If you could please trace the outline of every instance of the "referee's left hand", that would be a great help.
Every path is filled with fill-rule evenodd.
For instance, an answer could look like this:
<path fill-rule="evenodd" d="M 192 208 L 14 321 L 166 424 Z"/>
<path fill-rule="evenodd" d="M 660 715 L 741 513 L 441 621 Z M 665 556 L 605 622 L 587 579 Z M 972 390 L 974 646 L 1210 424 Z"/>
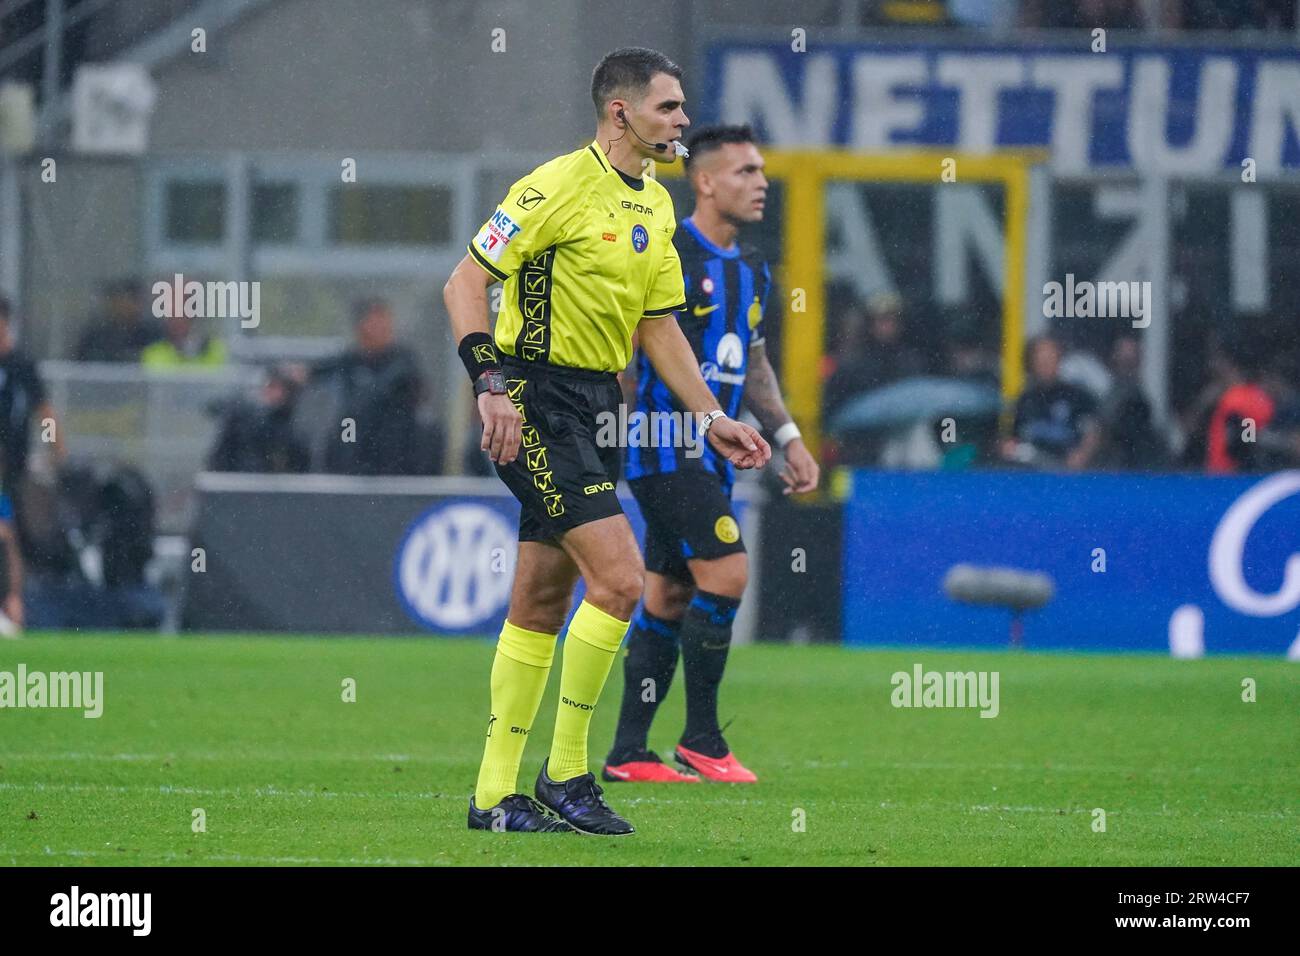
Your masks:
<path fill-rule="evenodd" d="M 707 433 L 708 440 L 715 450 L 739 469 L 759 468 L 766 464 L 771 458 L 771 447 L 755 429 L 743 423 L 730 418 L 720 418 L 712 424 Z"/>
<path fill-rule="evenodd" d="M 522 419 L 514 404 L 507 396 L 485 392 L 478 396 L 478 407 L 483 426 L 481 449 L 488 452 L 491 460 L 496 464 L 505 465 L 515 460 L 521 439 Z"/>

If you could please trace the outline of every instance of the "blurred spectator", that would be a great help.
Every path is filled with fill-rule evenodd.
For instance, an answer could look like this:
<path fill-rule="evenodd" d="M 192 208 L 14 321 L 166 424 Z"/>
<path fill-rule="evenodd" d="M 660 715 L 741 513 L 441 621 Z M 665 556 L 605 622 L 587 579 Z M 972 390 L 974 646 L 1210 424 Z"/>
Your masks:
<path fill-rule="evenodd" d="M 1163 437 L 1156 429 L 1152 407 L 1141 385 L 1140 377 L 1142 360 L 1140 341 L 1136 335 L 1123 334 L 1116 339 L 1112 347 L 1109 366 L 1112 384 L 1100 410 L 1102 442 L 1097 458 L 1099 466 L 1117 469 L 1152 469 L 1165 466 L 1168 462 L 1168 448 Z"/>
<path fill-rule="evenodd" d="M 946 375 L 973 384 L 983 384 L 998 388 L 1000 383 L 999 354 L 984 347 L 981 334 L 973 322 L 960 320 L 951 324 L 949 331 L 944 340 L 946 348 Z"/>
<path fill-rule="evenodd" d="M 422 444 L 416 410 L 424 388 L 414 353 L 396 343 L 393 314 L 386 300 L 376 298 L 360 300 L 353 308 L 355 347 L 337 357 L 313 366 L 310 380 L 335 382 L 340 390 L 340 418 L 355 421 L 350 440 L 346 440 L 342 425 L 332 427 L 326 445 L 325 470 L 334 473 L 370 475 L 423 473 L 420 451 Z"/>
<path fill-rule="evenodd" d="M 1012 437 L 1003 441 L 1002 455 L 1008 460 L 1037 467 L 1082 470 L 1090 465 L 1100 444 L 1100 434 L 1096 419 L 1096 401 L 1086 390 L 1061 380 L 1059 374 L 1062 351 L 1060 344 L 1052 337 L 1045 335 L 1032 338 L 1025 346 L 1024 363 L 1031 380 L 1016 403 Z"/>
<path fill-rule="evenodd" d="M 222 403 L 214 410 L 221 415 L 220 433 L 207 463 L 209 470 L 231 472 L 286 473 L 303 473 L 309 470 L 310 451 L 298 433 L 294 421 L 294 413 L 302 382 L 289 368 L 280 367 L 270 370 L 256 404 L 241 397 Z"/>
<path fill-rule="evenodd" d="M 995 414 L 954 417 L 950 434 L 947 416 L 933 420 L 929 426 L 934 440 L 942 455 L 939 467 L 944 470 L 959 470 L 996 464 L 998 451 L 997 418 Z M 1000 384 L 999 356 L 983 346 L 979 329 L 974 322 L 960 319 L 952 322 L 944 339 L 946 351 L 946 375 L 970 385 L 983 386 L 996 390 Z"/>
<path fill-rule="evenodd" d="M 1260 463 L 1267 468 L 1287 468 L 1300 466 L 1300 389 L 1296 388 L 1300 380 L 1300 364 L 1294 355 L 1289 359 L 1277 358 L 1270 362 L 1264 374 L 1263 384 L 1275 402 L 1276 408 L 1274 416 L 1260 436 Z"/>
<path fill-rule="evenodd" d="M 863 20 L 868 25 L 939 25 L 944 23 L 946 19 L 945 0 L 907 0 L 903 3 L 896 0 L 866 0 L 861 6 Z"/>
<path fill-rule="evenodd" d="M 106 285 L 102 293 L 104 314 L 102 318 L 92 321 L 80 337 L 75 354 L 77 361 L 116 362 L 138 362 L 144 349 L 164 336 L 161 324 L 150 315 L 146 315 L 140 285 L 135 279 L 121 279 Z"/>
<path fill-rule="evenodd" d="M 224 365 L 228 357 L 226 345 L 222 339 L 207 334 L 197 327 L 194 318 L 182 314 L 170 316 L 164 322 L 164 338 L 145 347 L 141 352 L 140 363 L 147 367 L 157 369 L 190 368 L 211 368 Z"/>
<path fill-rule="evenodd" d="M 1176 0 L 1164 0 L 1167 11 L 1165 25 L 1176 28 L 1220 30 L 1253 29 L 1295 32 L 1297 5 L 1295 0 Z"/>
<path fill-rule="evenodd" d="M 4 576 L 0 581 L 0 589 L 5 595 L 0 607 L 7 622 L 0 619 L 0 632 L 23 627 L 23 563 L 19 546 L 20 516 L 22 512 L 20 489 L 28 467 L 31 430 L 34 421 L 39 422 L 43 433 L 51 441 L 56 462 L 62 462 L 66 453 L 62 433 L 33 360 L 16 348 L 12 327 L 13 319 L 12 305 L 0 295 L 0 547 L 3 551 Z"/>
<path fill-rule="evenodd" d="M 1015 25 L 1019 5 L 1018 0 L 948 0 L 948 15 L 953 23 L 967 27 L 982 28 L 1003 31 Z"/>
<path fill-rule="evenodd" d="M 29 625 L 34 628 L 63 629 L 158 628 L 163 618 L 166 604 L 160 591 L 148 581 L 146 571 L 154 552 L 154 495 L 142 472 L 130 465 L 110 463 L 95 466 L 76 461 L 61 471 L 55 484 L 29 483 L 30 519 L 25 513 L 32 569 L 26 588 Z"/>
<path fill-rule="evenodd" d="M 1039 28 L 1066 29 L 1137 29 L 1146 25 L 1141 3 L 1137 0 L 1023 0 L 1021 7 L 1021 21 L 1024 26 Z"/>
<path fill-rule="evenodd" d="M 1174 437 L 1180 440 L 1177 450 L 1177 460 L 1182 467 L 1199 470 L 1205 466 L 1209 421 L 1221 397 L 1232 382 L 1234 368 L 1216 334 L 1212 334 L 1207 349 L 1205 364 L 1208 377 L 1190 404 L 1179 412 L 1179 433 Z"/>
<path fill-rule="evenodd" d="M 901 299 L 894 293 L 883 293 L 872 298 L 865 312 L 855 305 L 844 316 L 824 392 L 824 414 L 828 418 L 846 401 L 856 396 L 907 377 L 925 373 L 927 364 L 921 352 L 904 342 L 904 326 L 901 310 Z"/>
<path fill-rule="evenodd" d="M 1206 450 L 1205 467 L 1212 473 L 1228 473 L 1255 470 L 1262 466 L 1257 457 L 1259 433 L 1270 425 L 1276 410 L 1276 403 L 1260 380 L 1261 361 L 1258 352 L 1258 346 L 1241 341 L 1232 341 L 1221 355 L 1226 384 L 1209 418 L 1205 439 Z"/>

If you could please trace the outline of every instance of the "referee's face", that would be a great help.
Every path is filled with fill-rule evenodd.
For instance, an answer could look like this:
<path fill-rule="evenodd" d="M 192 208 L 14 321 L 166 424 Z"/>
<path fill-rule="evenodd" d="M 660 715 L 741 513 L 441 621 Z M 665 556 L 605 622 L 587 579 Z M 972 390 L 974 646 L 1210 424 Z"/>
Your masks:
<path fill-rule="evenodd" d="M 671 143 L 681 138 L 690 121 L 683 108 L 684 96 L 680 83 L 675 77 L 665 73 L 658 73 L 653 76 L 642 99 L 634 107 L 636 129 L 649 143 L 662 142 L 670 144 L 667 150 L 659 151 L 638 142 L 646 155 L 661 163 L 671 163 L 677 158 Z"/>

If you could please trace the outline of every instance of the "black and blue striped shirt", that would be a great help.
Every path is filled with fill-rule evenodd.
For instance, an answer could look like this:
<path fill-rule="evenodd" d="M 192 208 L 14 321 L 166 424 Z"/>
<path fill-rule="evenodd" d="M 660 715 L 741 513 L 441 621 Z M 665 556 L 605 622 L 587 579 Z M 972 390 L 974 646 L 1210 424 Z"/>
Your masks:
<path fill-rule="evenodd" d="M 763 341 L 763 318 L 771 285 L 770 271 L 765 260 L 753 249 L 738 244 L 723 250 L 708 240 L 689 217 L 682 220 L 673 240 L 682 263 L 687 301 L 686 308 L 678 314 L 678 322 L 696 354 L 702 374 L 728 416 L 738 417 L 749 360 L 749 346 Z M 630 479 L 699 467 L 719 475 L 728 491 L 734 481 L 734 468 L 705 442 L 701 456 L 690 458 L 675 419 L 655 437 L 656 447 L 642 447 L 629 441 L 625 474 Z M 637 411 L 644 413 L 684 411 L 641 351 L 637 359 Z"/>

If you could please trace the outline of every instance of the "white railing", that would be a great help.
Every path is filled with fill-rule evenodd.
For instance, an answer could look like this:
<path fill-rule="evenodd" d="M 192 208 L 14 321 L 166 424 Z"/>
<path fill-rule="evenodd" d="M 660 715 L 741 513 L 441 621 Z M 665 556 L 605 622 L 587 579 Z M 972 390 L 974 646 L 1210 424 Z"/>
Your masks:
<path fill-rule="evenodd" d="M 138 467 L 154 487 L 159 533 L 185 533 L 192 515 L 194 475 L 203 470 L 217 433 L 219 418 L 210 412 L 212 404 L 258 386 L 263 373 L 255 366 L 233 365 L 215 370 L 194 371 L 154 370 L 127 364 L 46 361 L 39 368 L 60 424 L 70 457 L 97 463 L 119 461 Z"/>

